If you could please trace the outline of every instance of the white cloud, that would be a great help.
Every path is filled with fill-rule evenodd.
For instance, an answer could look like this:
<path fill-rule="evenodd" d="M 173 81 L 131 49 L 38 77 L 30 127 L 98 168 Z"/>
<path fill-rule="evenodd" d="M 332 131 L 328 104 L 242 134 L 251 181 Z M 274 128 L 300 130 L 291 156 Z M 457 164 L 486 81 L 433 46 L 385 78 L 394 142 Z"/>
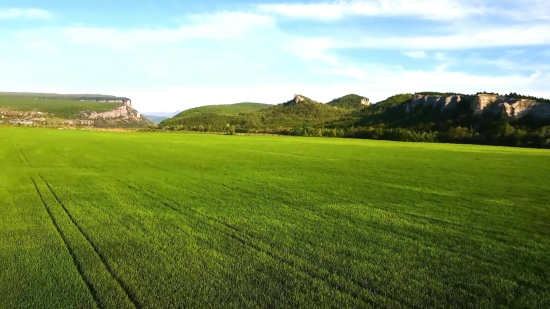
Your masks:
<path fill-rule="evenodd" d="M 336 44 L 332 39 L 328 38 L 287 38 L 291 41 L 282 49 L 302 59 L 310 61 L 314 60 L 318 60 L 323 62 L 332 66 L 338 66 L 339 62 L 336 56 L 329 54 L 328 49 L 329 49 Z"/>
<path fill-rule="evenodd" d="M 281 15 L 293 18 L 305 18 L 327 20 L 333 20 L 340 19 L 349 15 L 372 16 L 402 16 L 415 17 L 432 20 L 449 20 L 462 18 L 474 15 L 481 15 L 487 11 L 486 7 L 478 4 L 480 1 L 464 0 L 367 0 L 361 1 L 343 1 L 307 4 L 302 3 L 294 4 L 263 4 L 258 6 L 259 11 Z"/>
<path fill-rule="evenodd" d="M 506 21 L 506 25 L 493 23 L 491 19 L 472 19 L 465 22 L 456 20 L 484 14 L 496 14 L 482 4 L 482 0 L 450 1 L 372 0 L 315 4 L 292 4 L 262 5 L 249 12 L 226 12 L 187 16 L 179 27 L 165 28 L 106 28 L 81 26 L 68 28 L 31 29 L 16 36 L 5 30 L 0 35 L 0 45 L 5 46 L 15 38 L 15 45 L 0 52 L 0 67 L 4 62 L 3 72 L 8 72 L 2 81 L 4 86 L 13 89 L 23 85 L 26 91 L 106 93 L 131 97 L 139 111 L 170 111 L 202 105 L 253 101 L 277 104 L 289 100 L 296 92 L 324 102 L 349 93 L 356 93 L 378 101 L 396 93 L 427 90 L 463 92 L 489 91 L 526 93 L 549 98 L 550 68 L 541 65 L 539 73 L 526 77 L 525 72 L 534 72 L 535 65 L 516 71 L 518 65 L 503 57 L 505 50 L 527 50 L 525 58 L 532 52 L 527 46 L 550 45 L 550 24 L 534 20 L 528 22 Z M 438 23 L 426 33 L 412 26 L 400 32 L 376 32 L 363 29 L 359 32 L 337 23 L 322 37 L 315 37 L 306 32 L 300 35 L 276 26 L 282 16 L 299 18 L 338 19 L 351 15 L 435 19 L 458 21 L 451 26 Z M 407 70 L 397 65 L 390 67 L 370 62 L 368 58 L 358 56 L 358 49 L 394 50 L 412 58 L 426 58 L 427 70 Z M 461 63 L 476 64 L 476 62 L 506 69 L 498 74 L 483 71 L 453 72 Z M 480 55 L 461 56 L 450 51 L 459 49 L 481 51 L 486 48 L 501 48 L 501 55 L 487 61 Z M 49 65 L 60 72 L 58 78 L 36 77 L 26 72 L 48 71 Z M 58 53 L 57 57 L 30 57 L 24 54 L 23 46 L 33 52 Z M 129 51 L 134 53 L 115 53 L 111 50 L 99 52 L 93 48 L 72 46 L 68 43 Z M 45 85 L 76 88 L 39 90 Z M 547 6 L 542 0 L 525 0 L 541 2 L 539 8 Z M 354 49 L 354 53 L 343 53 L 343 49 Z M 97 77 L 97 72 L 113 78 Z M 546 12 L 539 12 L 538 17 L 544 17 Z M 188 85 L 184 87 L 170 87 L 174 85 Z M 307 26 L 316 27 L 308 21 Z M 82 86 L 90 89 L 75 89 Z M 211 42 L 200 39 L 217 40 Z"/>
<path fill-rule="evenodd" d="M 500 0 L 501 7 L 492 8 L 491 11 L 492 14 L 497 14 L 502 16 L 513 20 L 524 21 L 541 21 L 550 20 L 550 2 L 546 0 L 524 0 L 520 1 L 512 0 Z"/>
<path fill-rule="evenodd" d="M 345 1 L 336 1 L 316 3 L 294 3 L 262 4 L 257 7 L 259 11 L 297 19 L 338 20 L 347 16 L 386 17 L 394 17 L 399 16 L 429 20 L 450 21 L 482 16 L 500 16 L 512 20 L 522 21 L 543 20 L 550 20 L 550 3 L 546 0 L 524 0 L 520 2 L 515 0 L 501 0 L 497 1 L 481 0 L 359 0 Z"/>
<path fill-rule="evenodd" d="M 531 46 L 550 45 L 550 24 L 536 24 L 534 25 L 520 25 L 501 27 L 495 26 L 460 28 L 455 30 L 456 32 L 451 34 L 435 36 L 425 36 L 421 35 L 405 36 L 365 36 L 359 39 L 350 37 L 343 36 L 337 39 L 324 38 L 325 42 L 322 47 L 326 49 L 336 49 L 355 48 L 404 50 L 420 46 L 425 50 L 445 50 L 468 49 L 479 49 L 499 47 Z M 314 37 L 309 40 L 315 40 Z"/>
<path fill-rule="evenodd" d="M 428 57 L 427 56 L 426 52 L 422 51 L 409 51 L 405 52 L 402 52 L 402 54 L 408 57 L 416 59 L 424 58 Z"/>
<path fill-rule="evenodd" d="M 273 26 L 274 22 L 271 17 L 240 12 L 230 12 L 202 15 L 197 15 L 189 17 L 189 23 L 178 28 L 150 29 L 144 29 L 140 28 L 127 30 L 123 30 L 112 28 L 103 28 L 77 27 L 64 29 L 63 34 L 70 42 L 78 44 L 89 45 L 103 46 L 121 49 L 127 49 L 137 45 L 178 43 L 185 40 L 196 39 L 229 39 L 236 38 L 250 31 L 254 31 L 260 28 L 269 28 Z"/>
<path fill-rule="evenodd" d="M 0 9 L 0 20 L 7 19 L 48 19 L 52 17 L 51 13 L 45 10 L 32 8 L 27 9 L 17 8 L 11 8 L 9 9 Z"/>

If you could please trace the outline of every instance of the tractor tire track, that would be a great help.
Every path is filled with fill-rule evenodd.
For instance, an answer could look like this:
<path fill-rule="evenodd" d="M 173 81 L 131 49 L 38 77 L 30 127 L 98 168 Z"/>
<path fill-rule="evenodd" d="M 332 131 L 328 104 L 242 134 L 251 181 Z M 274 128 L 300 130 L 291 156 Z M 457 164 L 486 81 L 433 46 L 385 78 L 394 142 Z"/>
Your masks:
<path fill-rule="evenodd" d="M 125 282 L 119 277 L 118 277 L 112 268 L 107 261 L 107 260 L 96 245 L 91 239 L 84 231 L 71 214 L 66 207 L 61 201 L 55 192 L 41 174 L 39 174 L 40 177 L 44 182 L 48 188 L 51 193 L 67 215 L 73 224 L 79 231 L 93 249 L 101 261 L 112 278 L 117 282 L 133 305 L 137 309 L 143 308 L 142 304 L 138 301 L 137 297 L 131 290 Z"/>
<path fill-rule="evenodd" d="M 25 155 L 22 151 L 23 150 L 19 150 L 19 151 L 25 160 L 28 165 L 32 168 L 34 168 L 33 166 L 29 161 Z"/>
<path fill-rule="evenodd" d="M 343 294 L 347 295 L 371 305 L 376 305 L 375 301 L 367 297 L 363 296 L 349 288 L 343 287 L 339 284 L 325 279 L 323 275 L 315 273 L 302 265 L 308 263 L 296 255 L 291 255 L 296 261 L 289 260 L 279 254 L 270 251 L 253 242 L 258 242 L 267 247 L 272 247 L 261 240 L 245 232 L 238 229 L 223 221 L 195 210 L 187 208 L 177 208 L 158 197 L 155 193 L 136 184 L 129 185 L 118 179 L 115 180 L 139 194 L 144 195 L 160 203 L 171 210 L 186 216 L 192 214 L 204 219 L 204 223 L 213 229 L 230 238 L 240 243 L 244 246 L 252 250 L 265 254 L 274 260 L 286 265 L 309 278 L 313 280 L 318 280 L 324 282 L 331 288 Z M 330 275 L 332 275 L 343 281 L 349 283 L 356 288 L 362 289 L 366 291 L 374 297 L 379 297 L 384 298 L 404 306 L 401 301 L 388 295 L 382 294 L 378 291 L 365 285 L 364 283 L 346 279 L 335 273 Z M 166 199 L 175 204 L 180 205 L 179 203 L 168 198 Z M 209 223 L 213 220 L 216 224 Z"/>
<path fill-rule="evenodd" d="M 99 300 L 98 293 L 94 288 L 91 283 L 84 274 L 82 266 L 73 250 L 68 241 L 65 235 L 62 231 L 57 221 L 53 215 L 37 185 L 37 184 L 33 178 L 31 178 L 35 189 L 40 198 L 41 201 L 49 216 L 52 223 L 61 237 L 73 261 L 73 263 L 76 267 L 79 274 L 81 278 L 86 285 L 95 302 L 98 308 L 104 308 Z"/>
<path fill-rule="evenodd" d="M 20 164 L 24 166 L 26 164 L 22 161 L 24 160 L 22 159 L 20 154 L 17 154 L 17 156 L 20 162 Z"/>

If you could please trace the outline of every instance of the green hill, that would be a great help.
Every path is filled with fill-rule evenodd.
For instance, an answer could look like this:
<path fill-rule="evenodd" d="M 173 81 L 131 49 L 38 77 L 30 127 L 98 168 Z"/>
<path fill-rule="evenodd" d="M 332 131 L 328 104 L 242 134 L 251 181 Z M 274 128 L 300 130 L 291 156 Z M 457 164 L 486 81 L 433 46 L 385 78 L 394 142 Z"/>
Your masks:
<path fill-rule="evenodd" d="M 48 99 L 55 100 L 53 99 L 64 100 L 73 100 L 78 101 L 82 100 L 91 101 L 120 100 L 130 100 L 129 98 L 110 95 L 94 94 L 67 94 L 45 93 L 21 92 L 0 92 L 0 96 L 14 97 L 29 98 Z"/>
<path fill-rule="evenodd" d="M 304 96 L 296 96 L 293 100 L 283 103 L 262 111 L 262 124 L 266 127 L 290 127 L 308 125 L 321 125 L 339 118 L 349 112 L 349 111 L 325 104 L 314 101 Z"/>
<path fill-rule="evenodd" d="M 362 108 L 369 104 L 371 104 L 370 103 L 367 98 L 354 94 L 350 94 L 343 97 L 335 99 L 327 103 L 327 105 L 343 108 L 352 109 L 357 109 Z"/>
<path fill-rule="evenodd" d="M 161 128 L 168 129 L 210 131 L 226 131 L 230 127 L 236 127 L 239 132 L 254 132 L 258 129 L 269 129 L 273 128 L 284 127 L 289 129 L 295 126 L 312 125 L 321 126 L 325 123 L 335 120 L 349 112 L 347 109 L 341 109 L 314 101 L 304 96 L 296 96 L 294 99 L 280 104 L 259 110 L 247 112 L 228 114 L 226 109 L 221 109 L 227 113 L 222 114 L 217 107 L 213 110 L 218 110 L 217 114 L 203 112 L 211 109 L 207 106 L 182 112 L 174 117 L 164 121 L 160 125 Z M 230 105 L 229 111 L 232 110 Z"/>
<path fill-rule="evenodd" d="M 189 109 L 177 114 L 174 118 L 195 116 L 202 115 L 210 114 L 219 115 L 237 115 L 241 113 L 247 113 L 256 111 L 268 108 L 273 106 L 269 104 L 259 103 L 244 102 L 240 103 L 221 105 L 211 105 L 198 107 Z"/>
<path fill-rule="evenodd" d="M 80 111 L 84 111 L 105 112 L 113 109 L 121 105 L 117 103 L 90 101 L 81 101 L 68 97 L 64 99 L 60 97 L 32 96 L 32 94 L 25 95 L 21 94 L 0 93 L 0 108 L 4 109 L 8 109 L 16 111 L 36 111 L 44 113 L 48 113 L 55 117 L 66 118 L 77 117 Z"/>
<path fill-rule="evenodd" d="M 140 116 L 138 112 L 130 107 L 131 103 L 129 98 L 106 95 L 80 94 L 69 94 L 24 93 L 2 92 L 0 96 L 0 124 L 18 124 L 48 126 L 85 126 L 108 127 L 143 127 L 151 123 L 146 119 Z"/>

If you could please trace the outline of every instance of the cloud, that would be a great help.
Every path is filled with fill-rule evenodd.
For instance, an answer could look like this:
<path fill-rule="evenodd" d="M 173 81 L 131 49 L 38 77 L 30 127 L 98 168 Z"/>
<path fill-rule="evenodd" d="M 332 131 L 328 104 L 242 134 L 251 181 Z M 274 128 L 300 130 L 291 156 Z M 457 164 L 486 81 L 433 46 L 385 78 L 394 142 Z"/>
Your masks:
<path fill-rule="evenodd" d="M 334 46 L 335 42 L 329 38 L 308 38 L 294 37 L 289 39 L 289 43 L 283 46 L 283 50 L 286 51 L 295 56 L 308 61 L 317 60 L 323 62 L 332 66 L 338 66 L 339 62 L 337 56 L 330 54 L 327 50 Z"/>
<path fill-rule="evenodd" d="M 0 9 L 0 20 L 11 19 L 49 19 L 53 16 L 51 13 L 45 10 L 32 8 L 27 9 L 15 8 L 11 8 L 9 9 Z"/>
<path fill-rule="evenodd" d="M 441 21 L 451 21 L 480 16 L 496 16 L 505 17 L 511 20 L 525 21 L 534 20 L 550 20 L 550 3 L 546 0 L 524 0 L 520 2 L 513 0 L 501 0 L 497 1 L 481 0 L 365 0 L 345 1 L 338 1 L 315 3 L 292 3 L 262 4 L 257 6 L 258 11 L 298 19 L 312 19 L 329 21 L 338 20 L 350 16 L 381 17 L 402 17 Z"/>
<path fill-rule="evenodd" d="M 524 0 L 520 1 L 512 0 L 499 0 L 500 7 L 491 8 L 491 13 L 496 15 L 496 14 L 513 20 L 524 21 L 541 21 L 550 20 L 550 2 L 546 0 Z"/>
<path fill-rule="evenodd" d="M 502 26 L 494 26 L 461 28 L 455 29 L 455 33 L 433 36 L 422 35 L 400 36 L 364 36 L 358 40 L 356 37 L 346 37 L 343 35 L 338 38 L 322 38 L 326 41 L 322 47 L 326 49 L 343 49 L 358 48 L 386 50 L 406 50 L 415 46 L 420 46 L 425 50 L 436 50 L 479 49 L 500 47 L 535 46 L 550 45 L 550 24 L 536 24 L 534 25 L 521 25 L 501 27 Z M 315 38 L 310 38 L 310 40 L 315 40 Z"/>
<path fill-rule="evenodd" d="M 335 20 L 343 18 L 350 15 L 365 16 L 375 16 L 386 17 L 401 16 L 414 17 L 431 20 L 438 20 L 442 19 L 446 20 L 459 19 L 474 15 L 483 15 L 488 10 L 485 6 L 477 4 L 480 1 L 461 0 L 365 0 L 363 1 L 344 1 L 304 4 L 305 3 L 289 4 L 263 4 L 258 6 L 258 11 L 280 15 L 292 18 L 303 18 L 325 20 Z"/>
<path fill-rule="evenodd" d="M 550 24 L 541 21 L 548 12 L 540 11 L 533 20 L 523 21 L 512 16 L 499 19 L 476 17 L 508 13 L 494 11 L 494 7 L 484 4 L 484 0 L 444 1 L 428 0 L 331 1 L 319 4 L 274 4 L 254 6 L 243 12 L 223 12 L 186 16 L 176 26 L 151 28 L 138 24 L 116 28 L 88 26 L 68 26 L 64 28 L 28 28 L 15 34 L 9 29 L 0 31 L 0 45 L 9 47 L 0 51 L 0 65 L 5 76 L 2 82 L 5 88 L 23 86 L 29 91 L 38 91 L 45 86 L 52 87 L 49 92 L 82 92 L 107 93 L 131 97 L 140 111 L 177 110 L 201 105 L 253 101 L 277 104 L 289 100 L 294 93 L 300 93 L 324 102 L 349 93 L 356 93 L 378 101 L 396 93 L 427 90 L 462 92 L 490 91 L 526 93 L 549 98 L 550 68 L 535 63 L 520 70 L 515 69 L 528 57 L 527 63 L 536 62 L 542 51 L 528 46 L 550 46 Z M 367 17 L 400 17 L 391 20 L 412 26 L 411 17 L 430 20 L 428 27 L 385 28 L 387 20 L 376 25 L 377 32 L 366 27 L 371 23 L 334 23 L 328 28 L 324 22 L 352 16 Z M 398 53 L 421 60 L 427 66 L 420 71 L 398 65 L 385 65 Z M 506 50 L 525 50 L 525 54 L 510 60 L 505 57 Z M 297 26 L 288 31 L 284 24 L 290 17 Z M 378 51 L 388 51 L 388 57 L 377 61 Z M 60 72 L 53 77 L 35 73 L 53 71 Z M 517 16 L 523 16 L 535 9 L 524 8 Z M 481 64 L 502 68 L 497 73 Z M 406 66 L 412 62 L 402 57 L 396 57 Z M 537 9 L 549 7 L 541 0 Z M 56 56 L 32 57 L 39 53 Z M 55 85 L 74 89 L 57 89 Z M 501 0 L 509 4 L 515 0 Z M 483 51 L 492 47 L 490 54 Z M 323 36 L 314 36 L 322 30 Z M 525 0 L 529 3 L 539 0 Z"/>
<path fill-rule="evenodd" d="M 125 30 L 110 28 L 78 27 L 68 28 L 63 30 L 63 36 L 72 43 L 86 45 L 105 46 L 120 49 L 126 49 L 138 45 L 179 43 L 185 40 L 200 39 L 230 39 L 239 37 L 248 32 L 257 30 L 260 28 L 269 28 L 273 26 L 274 22 L 271 17 L 248 13 L 240 12 L 225 12 L 223 13 L 197 15 L 189 16 L 187 24 L 177 28 L 149 29 L 140 28 Z"/>
<path fill-rule="evenodd" d="M 427 56 L 426 52 L 422 51 L 409 51 L 405 52 L 402 52 L 402 54 L 408 57 L 416 59 L 424 58 L 428 57 Z"/>

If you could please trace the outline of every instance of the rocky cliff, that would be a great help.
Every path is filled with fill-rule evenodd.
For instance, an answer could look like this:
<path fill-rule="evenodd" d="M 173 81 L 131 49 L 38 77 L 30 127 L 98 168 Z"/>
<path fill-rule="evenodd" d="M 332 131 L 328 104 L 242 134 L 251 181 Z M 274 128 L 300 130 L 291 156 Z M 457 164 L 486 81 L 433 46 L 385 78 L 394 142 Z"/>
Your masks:
<path fill-rule="evenodd" d="M 84 111 L 80 113 L 81 117 L 87 119 L 109 119 L 118 118 L 126 120 L 130 119 L 131 120 L 141 120 L 141 114 L 135 110 L 128 105 L 124 104 L 110 111 L 103 112 L 99 113 L 91 111 Z"/>
<path fill-rule="evenodd" d="M 519 99 L 503 95 L 488 94 L 466 95 L 458 95 L 442 96 L 415 94 L 410 102 L 403 103 L 403 106 L 408 113 L 419 107 L 426 108 L 431 108 L 442 111 L 454 111 L 459 103 L 467 103 L 475 115 L 489 114 L 494 116 L 501 115 L 506 115 L 512 119 L 518 119 L 529 115 L 535 119 L 544 120 L 550 119 L 550 103 L 540 102 L 530 99 Z"/>

